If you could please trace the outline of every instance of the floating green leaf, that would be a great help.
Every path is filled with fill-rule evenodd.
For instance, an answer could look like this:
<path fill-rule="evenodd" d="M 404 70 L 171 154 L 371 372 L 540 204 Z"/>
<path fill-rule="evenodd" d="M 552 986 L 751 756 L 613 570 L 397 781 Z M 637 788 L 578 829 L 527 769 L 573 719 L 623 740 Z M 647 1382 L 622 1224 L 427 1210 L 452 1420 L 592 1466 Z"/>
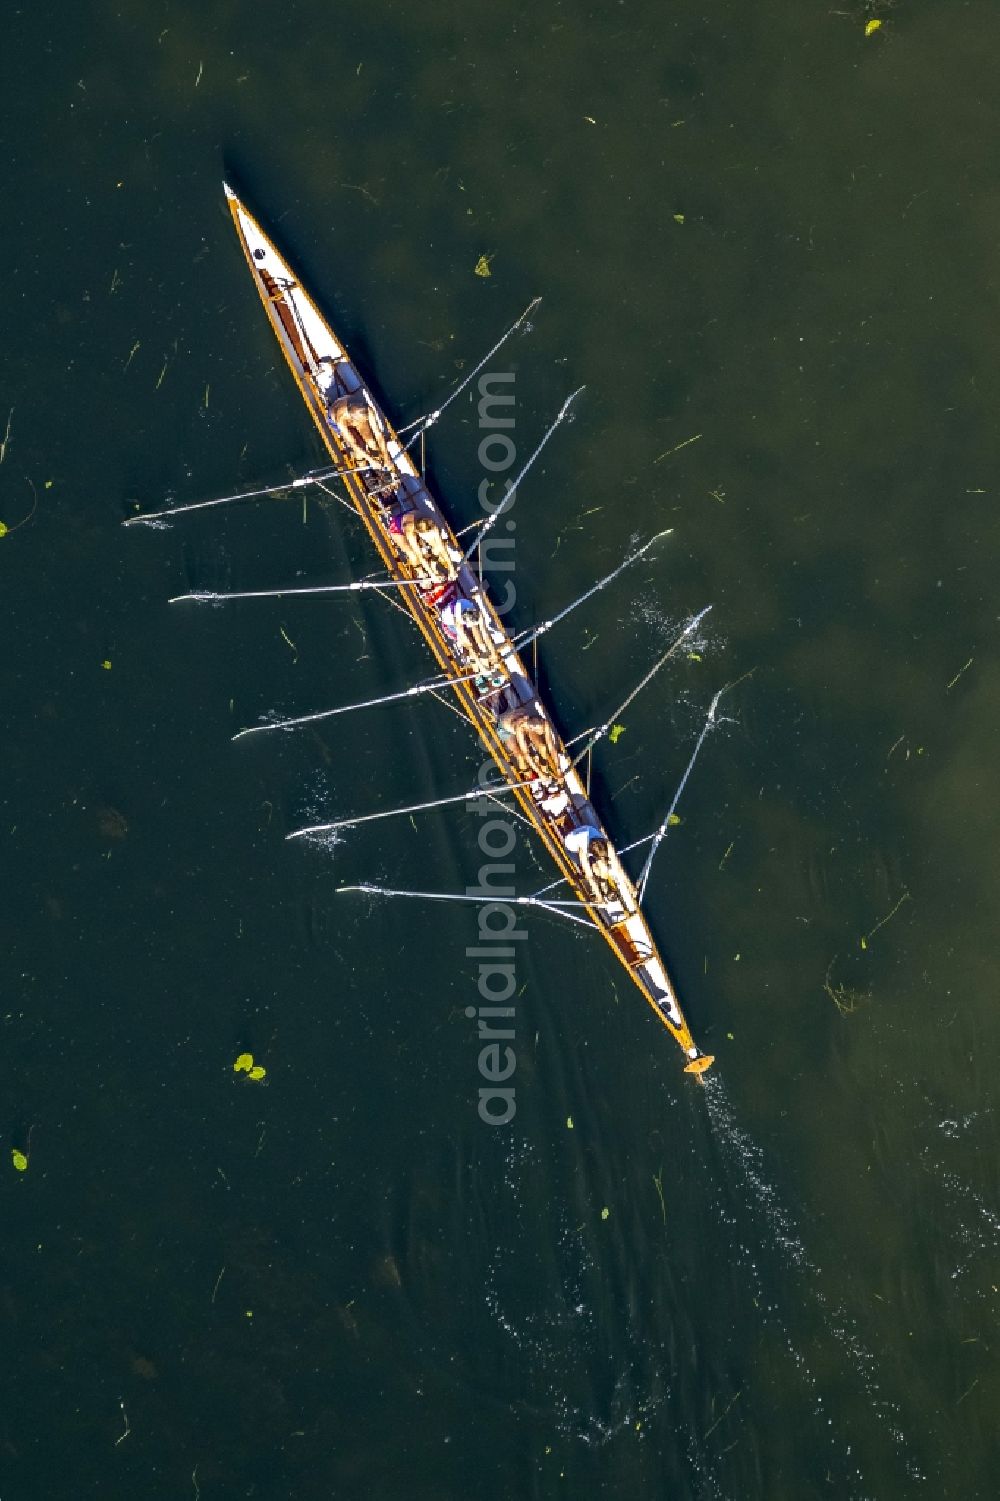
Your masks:
<path fill-rule="evenodd" d="M 254 1065 L 253 1055 L 247 1051 L 239 1055 L 232 1065 L 235 1072 L 245 1072 L 250 1073 Z"/>
<path fill-rule="evenodd" d="M 610 1216 L 610 1210 L 606 1205 L 601 1212 L 601 1217 L 602 1221 L 606 1221 Z"/>
<path fill-rule="evenodd" d="M 25 1172 L 28 1167 L 28 1157 L 22 1152 L 13 1148 L 11 1155 L 13 1165 L 16 1171 L 21 1172 Z"/>
<path fill-rule="evenodd" d="M 493 257 L 491 256 L 481 255 L 476 264 L 474 270 L 474 274 L 485 279 L 491 275 L 490 263 Z"/>
<path fill-rule="evenodd" d="M 258 1081 L 262 1080 L 266 1075 L 266 1069 L 260 1065 L 255 1065 L 249 1069 L 248 1076 L 251 1080 Z"/>
<path fill-rule="evenodd" d="M 609 740 L 612 745 L 616 744 L 621 735 L 625 733 L 626 727 L 620 724 L 616 724 L 612 726 L 609 735 Z"/>

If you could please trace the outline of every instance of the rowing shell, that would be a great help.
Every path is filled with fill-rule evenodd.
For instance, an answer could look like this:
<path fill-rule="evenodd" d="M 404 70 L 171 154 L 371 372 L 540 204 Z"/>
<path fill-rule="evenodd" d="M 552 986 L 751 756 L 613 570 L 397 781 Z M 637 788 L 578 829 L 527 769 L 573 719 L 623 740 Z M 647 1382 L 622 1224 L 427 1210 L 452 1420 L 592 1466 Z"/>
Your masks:
<path fill-rule="evenodd" d="M 460 592 L 478 604 L 507 678 L 507 700 L 527 707 L 550 724 L 570 808 L 558 816 L 542 808 L 543 789 L 526 784 L 525 768 L 516 761 L 513 741 L 504 740 L 487 684 L 471 682 L 468 664 L 445 629 L 434 597 L 440 592 L 416 572 L 399 533 L 390 526 L 400 507 L 433 517 L 456 564 L 463 554 L 454 532 L 366 382 L 307 290 L 253 215 L 227 184 L 225 190 L 234 224 L 267 316 L 308 410 L 390 577 L 401 584 L 398 591 L 468 719 L 580 904 L 687 1057 L 686 1070 L 699 1075 L 713 1062 L 695 1043 L 637 897 L 582 782 L 481 577 L 463 559 L 457 571 Z M 348 447 L 330 413 L 323 375 L 335 361 L 342 385 L 367 403 L 373 421 L 380 426 L 393 468 L 357 468 L 357 456 Z M 617 877 L 612 887 L 589 887 L 580 866 L 563 841 L 568 827 L 588 826 L 606 840 Z"/>

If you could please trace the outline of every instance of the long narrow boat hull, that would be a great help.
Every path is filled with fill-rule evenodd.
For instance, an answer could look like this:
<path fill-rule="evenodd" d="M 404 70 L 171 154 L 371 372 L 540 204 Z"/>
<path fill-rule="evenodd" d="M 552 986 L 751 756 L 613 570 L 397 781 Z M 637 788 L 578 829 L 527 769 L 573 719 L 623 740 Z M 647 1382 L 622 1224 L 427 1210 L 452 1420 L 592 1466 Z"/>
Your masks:
<path fill-rule="evenodd" d="M 565 824 L 542 808 L 484 695 L 478 690 L 433 600 L 434 591 L 420 583 L 398 532 L 393 530 L 392 501 L 401 501 L 432 517 L 456 560 L 463 555 L 454 532 L 375 397 L 320 310 L 264 229 L 228 185 L 224 187 L 238 236 L 266 312 L 284 356 L 331 460 L 343 472 L 341 479 L 392 580 L 414 581 L 394 591 L 412 616 L 440 670 L 449 681 L 461 711 L 474 728 L 575 897 L 641 991 L 659 1021 L 669 1030 L 685 1054 L 687 1071 L 700 1075 L 714 1061 L 696 1046 L 632 884 L 615 857 L 618 879 L 612 898 L 597 899 L 578 862 L 564 842 Z M 594 830 L 614 849 L 578 773 L 498 613 L 485 582 L 464 562 L 458 575 L 462 587 L 477 600 L 506 673 L 522 702 L 549 721 L 573 820 Z M 385 471 L 355 470 L 356 462 L 331 414 L 319 374 L 334 361 L 357 395 L 365 400 L 381 426 L 392 468 L 387 486 Z"/>

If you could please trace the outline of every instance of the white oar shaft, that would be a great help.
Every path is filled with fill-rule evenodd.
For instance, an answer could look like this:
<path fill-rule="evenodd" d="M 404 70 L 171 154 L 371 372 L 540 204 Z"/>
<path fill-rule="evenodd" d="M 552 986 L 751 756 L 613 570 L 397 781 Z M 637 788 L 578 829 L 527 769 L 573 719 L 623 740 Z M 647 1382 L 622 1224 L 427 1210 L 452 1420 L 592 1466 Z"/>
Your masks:
<path fill-rule="evenodd" d="M 504 795 L 532 785 L 529 780 L 508 784 L 497 784 L 485 787 L 476 787 L 463 794 L 422 803 L 313 826 L 294 831 L 285 836 L 286 840 L 332 832 L 366 823 L 435 809 L 441 807 L 469 801 L 483 794 Z"/>
<path fill-rule="evenodd" d="M 243 729 L 233 736 L 233 740 L 268 731 L 293 729 L 305 724 L 312 723 L 370 707 L 380 706 L 433 692 L 447 686 L 471 681 L 479 673 L 473 673 L 454 678 L 441 676 L 393 693 L 350 704 L 289 719 L 266 722 Z"/>
<path fill-rule="evenodd" d="M 450 394 L 440 407 L 425 416 L 414 421 L 397 430 L 400 436 L 414 428 L 418 429 L 405 446 L 406 451 L 433 425 L 438 421 L 448 407 L 468 386 L 514 332 L 523 325 L 541 301 L 541 297 L 535 297 L 520 316 Z"/>
<path fill-rule="evenodd" d="M 651 847 L 635 884 L 639 901 L 643 900 L 653 861 L 660 846 L 667 834 L 678 803 L 702 746 L 714 719 L 714 713 L 718 700 L 718 694 L 713 701 L 707 720 L 698 738 L 693 752 L 665 817 L 652 836 Z"/>
<path fill-rule="evenodd" d="M 389 897 L 404 897 L 439 901 L 468 902 L 480 904 L 501 901 L 514 905 L 536 906 L 543 905 L 536 897 L 528 895 L 516 896 L 476 896 L 468 894 L 433 892 L 387 888 L 368 883 L 337 887 L 337 894 L 347 892 L 362 892 L 368 894 L 377 894 Z M 578 900 L 560 900 L 545 905 L 557 907 L 577 907 L 586 908 L 588 903 Z"/>
<path fill-rule="evenodd" d="M 618 707 L 613 715 L 590 736 L 582 749 L 574 759 L 573 766 L 577 765 L 611 729 L 619 718 L 691 634 L 713 606 L 709 606 L 704 608 L 690 620 L 670 647 L 658 660 Z"/>
<path fill-rule="evenodd" d="M 123 520 L 123 526 L 138 525 L 152 520 L 167 519 L 182 514 L 285 493 L 310 485 L 316 485 L 323 488 L 323 481 L 332 478 L 340 478 L 363 471 L 363 467 L 340 470 L 334 467 L 309 473 L 303 476 L 277 484 L 196 503 L 172 507 L 153 512 L 145 512 Z"/>
<path fill-rule="evenodd" d="M 130 526 L 200 510 L 218 507 L 242 501 L 280 494 L 316 482 L 311 476 L 305 476 L 300 478 L 274 485 L 200 502 L 167 508 L 156 512 L 145 512 L 125 519 L 121 525 Z"/>
<path fill-rule="evenodd" d="M 579 901 L 567 901 L 545 902 L 534 896 L 488 896 L 484 897 L 454 893 L 429 892 L 386 888 L 367 883 L 355 885 L 346 885 L 336 889 L 336 894 L 357 892 L 389 898 L 406 898 L 433 901 L 456 902 L 468 902 L 479 904 L 501 902 L 505 905 L 530 907 L 552 912 L 587 927 L 595 927 L 590 919 L 582 918 L 564 909 L 574 907 L 584 908 L 589 904 Z"/>
<path fill-rule="evenodd" d="M 652 835 L 637 843 L 651 842 L 651 847 L 636 883 L 638 898 L 642 901 L 649 878 L 652 864 L 656 854 L 671 825 L 671 821 L 707 735 L 715 723 L 716 712 L 721 698 L 735 684 L 731 682 L 718 691 L 711 702 L 704 724 L 665 817 Z"/>
<path fill-rule="evenodd" d="M 216 603 L 239 599 L 280 598 L 291 596 L 351 593 L 363 591 L 410 587 L 429 581 L 421 579 L 399 580 L 386 578 L 377 580 L 357 580 L 341 585 L 300 587 L 253 591 L 195 591 L 167 599 L 170 604 L 187 601 Z"/>
<path fill-rule="evenodd" d="M 566 399 L 556 417 L 513 481 L 508 482 L 507 492 L 502 502 L 480 526 L 472 542 L 463 554 L 462 563 L 466 562 L 501 516 L 514 502 L 518 487 L 557 429 L 565 419 L 572 404 L 585 388 L 581 386 Z"/>
<path fill-rule="evenodd" d="M 637 561 L 660 539 L 671 534 L 673 529 L 668 528 L 657 534 L 628 557 L 611 572 L 602 578 L 576 599 L 567 605 L 554 616 L 544 621 L 538 626 L 516 637 L 514 644 L 519 650 L 531 644 L 617 578 L 620 574 Z"/>

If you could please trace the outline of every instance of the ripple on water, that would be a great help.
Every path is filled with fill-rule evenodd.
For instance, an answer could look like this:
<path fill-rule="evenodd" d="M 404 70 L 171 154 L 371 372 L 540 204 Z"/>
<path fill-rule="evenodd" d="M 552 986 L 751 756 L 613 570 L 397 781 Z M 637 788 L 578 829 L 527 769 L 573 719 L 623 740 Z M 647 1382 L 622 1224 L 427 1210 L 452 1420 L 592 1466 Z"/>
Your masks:
<path fill-rule="evenodd" d="M 797 1275 L 793 1286 L 803 1293 L 819 1319 L 822 1332 L 835 1343 L 860 1386 L 910 1480 L 920 1482 L 926 1480 L 902 1428 L 900 1409 L 881 1390 L 876 1357 L 860 1336 L 855 1322 L 842 1306 L 831 1303 L 820 1285 L 822 1271 L 809 1255 L 790 1211 L 782 1202 L 777 1189 L 767 1174 L 763 1151 L 737 1122 L 722 1080 L 716 1075 L 706 1079 L 706 1101 L 709 1120 L 721 1153 L 737 1187 L 742 1190 L 740 1208 L 762 1250 L 776 1248 L 787 1270 Z M 719 1217 L 730 1228 L 741 1264 L 749 1274 L 763 1317 L 777 1324 L 789 1355 L 815 1399 L 814 1414 L 831 1432 L 831 1442 L 850 1469 L 850 1480 L 865 1493 L 863 1478 L 852 1457 L 852 1446 L 843 1434 L 834 1439 L 834 1419 L 829 1416 L 816 1376 L 790 1334 L 775 1302 L 765 1296 L 756 1260 L 739 1231 L 736 1213 L 722 1203 L 721 1194 L 716 1202 Z"/>

